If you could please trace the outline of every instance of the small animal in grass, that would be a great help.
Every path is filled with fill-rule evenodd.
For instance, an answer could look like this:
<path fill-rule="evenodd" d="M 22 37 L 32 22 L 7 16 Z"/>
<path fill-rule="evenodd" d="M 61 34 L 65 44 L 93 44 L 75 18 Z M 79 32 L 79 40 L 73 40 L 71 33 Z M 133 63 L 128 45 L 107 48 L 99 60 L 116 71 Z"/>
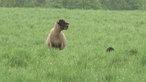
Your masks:
<path fill-rule="evenodd" d="M 113 47 L 109 47 L 105 50 L 108 52 L 114 51 L 114 48 Z"/>
<path fill-rule="evenodd" d="M 55 24 L 55 25 L 51 30 L 48 36 L 46 41 L 48 48 L 57 48 L 61 50 L 65 48 L 66 44 L 66 38 L 63 32 L 61 31 L 66 30 L 67 30 L 69 26 L 69 23 L 68 23 L 64 20 L 63 19 L 59 19 Z"/>

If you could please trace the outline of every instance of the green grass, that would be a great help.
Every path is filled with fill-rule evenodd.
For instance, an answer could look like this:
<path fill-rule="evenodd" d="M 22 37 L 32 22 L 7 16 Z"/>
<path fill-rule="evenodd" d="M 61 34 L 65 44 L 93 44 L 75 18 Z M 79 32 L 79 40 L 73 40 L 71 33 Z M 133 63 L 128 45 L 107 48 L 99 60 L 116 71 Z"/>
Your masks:
<path fill-rule="evenodd" d="M 97 10 L 77 10 L 55 9 L 28 8 L 0 8 L 0 82 L 146 82 L 146 34 L 146 11 L 119 11 Z M 67 45 L 63 51 L 53 49 L 49 50 L 45 45 L 45 41 L 50 30 L 54 25 L 54 24 L 60 18 L 64 19 L 70 23 L 70 28 L 64 32 L 67 38 Z M 106 52 L 106 49 L 111 46 L 116 50 L 112 52 Z"/>

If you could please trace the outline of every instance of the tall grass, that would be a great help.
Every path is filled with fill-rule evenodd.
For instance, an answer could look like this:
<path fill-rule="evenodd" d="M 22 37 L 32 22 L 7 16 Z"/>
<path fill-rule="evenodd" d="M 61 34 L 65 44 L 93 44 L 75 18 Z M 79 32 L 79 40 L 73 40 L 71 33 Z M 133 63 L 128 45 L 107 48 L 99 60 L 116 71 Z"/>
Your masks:
<path fill-rule="evenodd" d="M 145 52 L 146 46 L 146 15 L 146 11 L 114 11 L 96 10 L 77 10 L 55 9 L 29 8 L 0 8 L 0 82 L 145 82 L 146 80 L 146 50 Z M 45 41 L 50 30 L 54 25 L 54 24 L 59 18 L 64 19 L 70 23 L 70 28 L 64 32 L 67 38 L 67 45 L 63 51 L 52 49 L 48 49 L 45 44 Z M 113 47 L 115 50 L 112 52 L 106 52 L 107 47 Z"/>

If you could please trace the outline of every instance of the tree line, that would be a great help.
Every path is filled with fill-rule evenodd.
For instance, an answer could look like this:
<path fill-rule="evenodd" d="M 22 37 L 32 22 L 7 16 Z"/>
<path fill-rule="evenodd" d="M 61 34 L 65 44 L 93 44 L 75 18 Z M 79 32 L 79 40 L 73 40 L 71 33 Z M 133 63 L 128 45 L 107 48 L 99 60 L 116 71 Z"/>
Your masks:
<path fill-rule="evenodd" d="M 61 8 L 76 9 L 102 9 L 117 10 L 129 10 L 142 9 L 146 10 L 146 0 L 0 0 L 0 7 L 36 7 L 51 8 Z"/>

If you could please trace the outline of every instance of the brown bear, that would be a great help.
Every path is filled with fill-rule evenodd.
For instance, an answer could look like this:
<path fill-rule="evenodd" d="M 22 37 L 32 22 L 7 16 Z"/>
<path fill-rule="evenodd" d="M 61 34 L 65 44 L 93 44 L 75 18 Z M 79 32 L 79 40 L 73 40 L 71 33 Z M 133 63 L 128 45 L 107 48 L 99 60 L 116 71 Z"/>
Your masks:
<path fill-rule="evenodd" d="M 61 50 L 65 48 L 66 44 L 66 38 L 63 32 L 61 31 L 66 30 L 67 30 L 69 25 L 69 23 L 68 23 L 62 19 L 61 19 L 59 20 L 55 23 L 55 24 L 54 28 L 52 28 L 48 36 L 46 41 L 48 48 L 59 48 Z"/>

